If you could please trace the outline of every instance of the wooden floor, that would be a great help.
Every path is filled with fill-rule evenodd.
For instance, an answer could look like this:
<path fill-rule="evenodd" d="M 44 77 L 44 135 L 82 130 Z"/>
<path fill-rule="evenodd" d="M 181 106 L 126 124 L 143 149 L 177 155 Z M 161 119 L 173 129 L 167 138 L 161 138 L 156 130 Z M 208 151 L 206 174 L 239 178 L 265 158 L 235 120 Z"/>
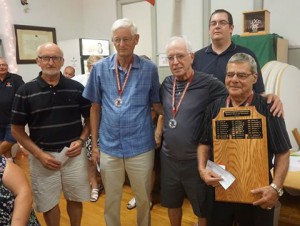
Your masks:
<path fill-rule="evenodd" d="M 280 200 L 282 205 L 280 213 L 278 226 L 300 226 L 300 196 L 292 196 L 286 193 Z M 104 215 L 104 204 L 105 194 L 101 194 L 100 199 L 95 203 L 89 202 L 83 203 L 83 211 L 82 226 L 105 226 Z M 123 197 L 121 205 L 121 220 L 122 226 L 131 226 L 136 225 L 136 209 L 128 210 L 126 207 L 127 202 L 131 199 L 132 195 L 130 187 L 125 185 L 123 191 Z M 152 226 L 166 226 L 170 225 L 169 222 L 166 208 L 162 207 L 159 202 L 159 195 L 154 193 L 154 205 L 151 212 L 151 216 Z M 193 226 L 197 219 L 194 215 L 191 208 L 189 202 L 185 199 L 183 210 L 183 219 L 182 226 Z M 17 164 L 21 166 L 24 170 L 27 176 L 29 177 L 29 174 L 27 156 L 22 152 L 18 152 L 16 160 Z M 66 210 L 66 202 L 62 197 L 60 201 L 61 217 L 61 226 L 69 226 L 69 222 Z M 39 220 L 42 226 L 46 226 L 46 225 L 43 219 L 42 214 L 36 213 Z"/>

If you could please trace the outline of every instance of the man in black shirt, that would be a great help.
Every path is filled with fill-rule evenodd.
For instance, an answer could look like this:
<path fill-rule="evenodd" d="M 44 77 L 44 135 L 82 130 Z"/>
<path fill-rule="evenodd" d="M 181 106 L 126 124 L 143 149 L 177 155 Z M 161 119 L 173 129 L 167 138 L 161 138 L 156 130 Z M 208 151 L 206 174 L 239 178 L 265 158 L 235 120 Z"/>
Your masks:
<path fill-rule="evenodd" d="M 234 28 L 232 15 L 227 11 L 223 9 L 219 9 L 211 14 L 209 25 L 209 32 L 212 43 L 208 46 L 202 49 L 195 52 L 195 58 L 193 64 L 194 70 L 200 71 L 205 73 L 212 74 L 219 79 L 224 83 L 225 80 L 226 68 L 227 63 L 230 57 L 237 53 L 241 52 L 246 53 L 252 56 L 257 61 L 258 80 L 256 84 L 254 84 L 254 91 L 257 93 L 262 93 L 265 91 L 262 76 L 261 70 L 255 55 L 250 49 L 234 44 L 231 39 L 232 33 Z"/>
<path fill-rule="evenodd" d="M 0 94 L 1 92 L 0 99 L 0 151 L 0 155 L 5 155 L 5 157 L 10 158 L 12 157 L 11 148 L 16 142 L 11 133 L 11 110 L 13 102 L 14 96 L 20 86 L 24 84 L 22 77 L 16 74 L 8 72 L 8 64 L 4 58 L 0 58 Z"/>
<path fill-rule="evenodd" d="M 274 207 L 278 199 L 283 193 L 282 186 L 288 170 L 289 162 L 289 150 L 291 146 L 283 118 L 281 117 L 274 117 L 270 112 L 270 104 L 268 104 L 266 98 L 253 92 L 253 86 L 257 81 L 257 66 L 254 58 L 247 54 L 243 53 L 237 53 L 230 58 L 227 67 L 225 82 L 229 95 L 228 97 L 224 97 L 210 104 L 205 114 L 203 122 L 204 124 L 200 132 L 200 139 L 198 149 L 198 168 L 201 177 L 210 188 L 211 192 L 210 197 L 212 206 L 208 221 L 208 226 L 232 226 L 234 219 L 241 226 L 273 226 L 273 219 Z M 264 173 L 268 174 L 273 165 L 272 160 L 275 155 L 274 166 L 274 177 L 270 181 L 270 185 L 263 187 L 253 189 L 248 193 L 258 194 L 261 198 L 252 204 L 245 204 L 229 202 L 214 201 L 214 187 L 220 186 L 219 181 L 222 180 L 221 176 L 206 168 L 207 161 L 212 155 L 211 147 L 213 146 L 212 120 L 217 116 L 221 107 L 227 107 L 248 106 L 246 105 L 254 106 L 258 112 L 266 117 L 268 152 L 268 159 L 269 171 Z M 212 156 L 210 160 L 214 160 Z"/>

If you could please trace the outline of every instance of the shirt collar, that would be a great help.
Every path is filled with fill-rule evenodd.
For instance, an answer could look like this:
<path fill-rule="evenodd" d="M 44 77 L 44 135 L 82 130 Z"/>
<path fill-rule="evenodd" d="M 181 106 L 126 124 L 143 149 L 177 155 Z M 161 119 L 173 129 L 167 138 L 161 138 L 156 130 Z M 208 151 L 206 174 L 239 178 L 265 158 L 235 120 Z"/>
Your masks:
<path fill-rule="evenodd" d="M 37 81 L 40 87 L 43 88 L 49 87 L 49 84 L 41 77 L 42 73 L 42 72 L 43 71 L 39 72 L 39 76 L 37 77 Z M 64 82 L 67 78 L 62 75 L 62 73 L 60 73 L 60 79 L 57 85 L 55 86 L 58 87 L 63 86 Z"/>

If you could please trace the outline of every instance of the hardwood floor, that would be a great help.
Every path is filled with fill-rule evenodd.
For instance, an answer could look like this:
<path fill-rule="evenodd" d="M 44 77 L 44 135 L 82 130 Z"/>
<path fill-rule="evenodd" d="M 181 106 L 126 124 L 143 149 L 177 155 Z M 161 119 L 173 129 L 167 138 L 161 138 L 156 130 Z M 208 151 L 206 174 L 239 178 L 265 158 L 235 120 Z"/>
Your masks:
<path fill-rule="evenodd" d="M 285 193 L 281 200 L 281 209 L 279 219 L 278 226 L 300 226 L 300 196 L 292 196 L 287 193 Z M 94 203 L 90 202 L 83 203 L 83 211 L 82 226 L 96 226 L 105 225 L 104 216 L 104 206 L 105 194 L 101 194 L 101 195 L 98 201 Z M 122 226 L 129 226 L 136 225 L 136 209 L 128 210 L 126 207 L 127 202 L 132 198 L 132 192 L 129 186 L 125 185 L 123 191 L 123 196 L 121 206 L 121 220 Z M 167 209 L 161 206 L 159 202 L 159 195 L 154 193 L 154 205 L 151 212 L 151 220 L 153 226 L 166 226 L 170 225 L 168 220 Z M 193 226 L 197 219 L 193 213 L 190 205 L 188 201 L 189 200 L 185 200 L 183 208 L 183 217 L 182 226 Z M 29 173 L 27 157 L 22 151 L 17 152 L 16 163 L 23 168 L 27 176 L 29 177 Z M 59 205 L 60 205 L 61 215 L 61 226 L 69 226 L 69 221 L 66 210 L 66 204 L 65 200 L 61 197 Z M 36 213 L 37 216 L 42 226 L 46 226 L 42 214 Z"/>

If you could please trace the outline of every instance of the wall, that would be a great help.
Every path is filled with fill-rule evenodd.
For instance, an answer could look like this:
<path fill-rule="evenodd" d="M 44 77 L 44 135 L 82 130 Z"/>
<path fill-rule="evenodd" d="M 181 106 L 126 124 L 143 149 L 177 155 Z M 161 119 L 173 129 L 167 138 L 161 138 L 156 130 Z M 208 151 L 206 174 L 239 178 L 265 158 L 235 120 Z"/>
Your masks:
<path fill-rule="evenodd" d="M 34 26 L 55 27 L 57 39 L 59 41 L 84 37 L 110 39 L 110 27 L 112 23 L 116 18 L 115 1 L 109 0 L 50 0 L 52 1 L 44 0 L 29 0 L 29 9 L 27 13 L 24 11 L 24 7 L 21 5 L 19 0 L 6 0 L 11 15 L 12 24 L 29 25 Z M 39 69 L 35 64 L 18 64 L 18 73 L 23 76 L 24 81 L 28 81 L 37 76 Z M 0 26 L 0 40 L 2 35 L 3 30 Z"/>
<path fill-rule="evenodd" d="M 26 14 L 19 0 L 6 0 L 12 16 L 12 23 L 15 24 L 52 27 L 56 27 L 57 41 L 80 38 L 98 38 L 110 40 L 111 32 L 111 25 L 117 17 L 116 8 L 116 0 L 45 0 L 29 0 L 29 10 Z M 172 35 L 172 24 L 174 7 L 174 3 L 181 4 L 182 8 L 181 15 L 174 15 L 175 19 L 181 18 L 180 23 L 182 34 L 187 36 L 191 41 L 195 50 L 202 48 L 206 44 L 203 37 L 207 36 L 208 27 L 202 24 L 204 19 L 203 16 L 207 9 L 203 9 L 203 1 L 210 5 L 210 11 L 220 8 L 228 9 L 233 15 L 235 27 L 234 34 L 238 34 L 242 33 L 242 12 L 246 11 L 250 11 L 254 9 L 254 4 L 257 0 L 242 1 L 238 0 L 157 0 L 155 6 L 157 17 L 157 41 L 156 54 L 164 53 L 164 48 L 167 41 Z M 271 32 L 277 33 L 288 39 L 290 43 L 289 63 L 294 65 L 300 68 L 300 39 L 298 38 L 300 31 L 300 27 L 296 23 L 298 20 L 297 11 L 300 7 L 300 1 L 296 0 L 290 0 L 283 3 L 279 0 L 262 0 L 265 9 L 271 11 Z M 24 80 L 27 81 L 36 76 L 39 70 L 37 66 L 32 64 L 18 64 L 20 74 L 24 76 Z M 162 77 L 170 73 L 168 68 L 161 68 L 160 70 Z M 0 26 L 0 40 L 2 31 Z"/>

